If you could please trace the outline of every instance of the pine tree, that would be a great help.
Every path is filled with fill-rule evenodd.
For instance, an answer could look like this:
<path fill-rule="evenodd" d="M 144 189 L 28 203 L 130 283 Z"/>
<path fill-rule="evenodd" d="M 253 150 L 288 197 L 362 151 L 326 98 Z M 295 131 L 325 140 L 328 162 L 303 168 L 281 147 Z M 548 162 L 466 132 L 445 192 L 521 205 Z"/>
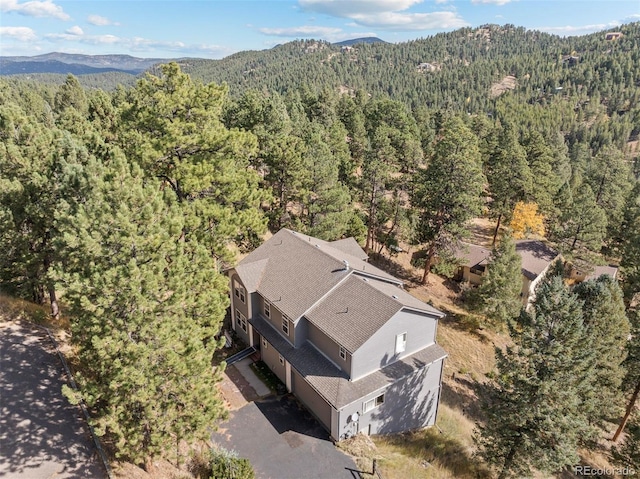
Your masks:
<path fill-rule="evenodd" d="M 560 223 L 556 235 L 562 240 L 566 242 L 569 251 L 573 251 L 579 245 L 596 252 L 600 251 L 603 243 L 607 223 L 607 219 L 605 213 L 597 204 L 593 192 L 588 184 L 584 183 L 578 188 L 568 207 L 563 213 L 560 219 Z"/>
<path fill-rule="evenodd" d="M 506 126 L 499 135 L 496 147 L 490 155 L 486 167 L 486 174 L 492 201 L 489 205 L 491 216 L 497 219 L 493 242 L 495 244 L 502 219 L 509 221 L 516 203 L 525 199 L 532 188 L 532 178 L 524 148 L 520 145 L 515 131 L 510 126 Z"/>
<path fill-rule="evenodd" d="M 522 286 L 521 257 L 516 253 L 515 244 L 512 238 L 507 236 L 502 239 L 492 252 L 490 261 L 487 267 L 487 273 L 474 295 L 475 308 L 487 316 L 503 324 L 517 317 L 522 307 L 522 301 L 520 297 Z"/>
<path fill-rule="evenodd" d="M 183 241 L 184 216 L 172 190 L 161 191 L 157 182 L 146 179 L 139 167 L 130 166 L 120 154 L 106 167 L 94 162 L 87 167 L 85 179 L 91 186 L 91 194 L 84 203 L 70 210 L 58 220 L 64 233 L 65 258 L 57 276 L 65 285 L 70 312 L 73 344 L 78 348 L 80 365 L 78 374 L 79 394 L 65 390 L 71 401 L 84 400 L 91 409 L 97 433 L 109 435 L 115 445 L 117 456 L 150 466 L 153 456 L 173 457 L 181 441 L 206 440 L 217 419 L 225 415 L 223 405 L 216 392 L 215 382 L 220 379 L 221 367 L 211 367 L 213 350 L 220 345 L 214 338 L 219 329 L 228 302 L 226 278 L 218 272 L 206 249 L 193 240 Z"/>
<path fill-rule="evenodd" d="M 630 333 L 630 324 L 626 315 L 622 291 L 617 281 L 606 274 L 599 278 L 581 283 L 574 288 L 574 293 L 584 302 L 583 313 L 591 347 L 596 353 L 594 361 L 594 380 L 593 387 L 583 392 L 584 409 L 588 414 L 592 423 L 602 425 L 602 421 L 617 417 L 621 400 L 621 387 L 625 374 L 623 363 L 627 354 L 625 349 Z"/>
<path fill-rule="evenodd" d="M 534 468 L 550 474 L 578 461 L 577 450 L 582 441 L 594 435 L 581 405 L 580 395 L 591 385 L 594 353 L 585 342 L 588 335 L 583 319 L 582 304 L 567 288 L 559 276 L 545 280 L 539 285 L 530 312 L 523 311 L 518 321 L 510 323 L 510 331 L 514 346 L 496 350 L 497 362 L 497 380 L 489 388 L 483 408 L 487 416 L 486 424 L 477 428 L 476 437 L 481 458 L 497 469 L 499 479 L 514 477 L 530 477 Z"/>
<path fill-rule="evenodd" d="M 485 180 L 481 170 L 480 157 L 476 137 L 458 117 L 451 117 L 445 121 L 434 148 L 434 153 L 426 169 L 419 170 L 416 176 L 416 184 L 412 202 L 413 206 L 419 213 L 419 219 L 416 226 L 416 241 L 426 246 L 427 255 L 422 283 L 426 283 L 429 271 L 438 252 L 446 248 L 467 233 L 466 222 L 480 212 L 482 204 L 481 196 Z"/>
<path fill-rule="evenodd" d="M 222 122 L 223 105 L 227 94 L 226 87 L 213 84 L 203 85 L 182 72 L 176 63 L 161 66 L 161 76 L 146 75 L 130 93 L 122 109 L 120 143 L 129 160 L 137 161 L 149 176 L 161 180 L 162 186 L 172 189 L 185 211 L 190 217 L 184 233 L 193 236 L 208 247 L 212 255 L 224 261 L 230 261 L 234 255 L 229 245 L 250 234 L 257 235 L 264 231 L 263 215 L 260 206 L 266 195 L 259 187 L 259 176 L 249 165 L 249 158 L 256 154 L 257 142 L 255 136 L 248 132 L 227 129 Z"/>
<path fill-rule="evenodd" d="M 635 297 L 640 294 L 640 182 L 634 188 L 628 198 L 624 214 L 623 226 L 621 229 L 621 247 L 622 259 L 620 264 L 623 276 L 623 287 L 625 294 L 626 303 L 629 304 L 633 302 Z"/>

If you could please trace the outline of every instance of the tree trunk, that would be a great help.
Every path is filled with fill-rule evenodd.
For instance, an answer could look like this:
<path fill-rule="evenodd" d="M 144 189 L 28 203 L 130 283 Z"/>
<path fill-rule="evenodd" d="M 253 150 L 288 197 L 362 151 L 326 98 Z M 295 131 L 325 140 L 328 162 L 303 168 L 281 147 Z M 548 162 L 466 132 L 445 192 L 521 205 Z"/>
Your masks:
<path fill-rule="evenodd" d="M 58 302 L 54 284 L 50 283 L 48 286 L 48 290 L 51 308 L 51 317 L 56 320 L 59 319 L 60 314 Z"/>
<path fill-rule="evenodd" d="M 430 245 L 425 262 L 425 267 L 422 279 L 421 284 L 426 285 L 427 283 L 428 276 L 431 267 L 433 263 L 433 259 L 435 252 L 435 241 Z"/>
<path fill-rule="evenodd" d="M 512 446 L 508 454 L 505 459 L 503 466 L 499 475 L 497 479 L 506 479 L 510 470 L 518 448 L 522 438 L 516 438 L 516 442 Z"/>
<path fill-rule="evenodd" d="M 629 402 L 627 406 L 625 414 L 621 422 L 612 439 L 613 442 L 616 442 L 619 438 L 624 429 L 634 407 L 639 394 L 640 394 L 640 379 L 636 386 Z"/>
<path fill-rule="evenodd" d="M 502 217 L 502 215 L 501 213 L 498 217 L 496 228 L 495 228 L 492 242 L 492 246 L 495 246 L 496 241 L 500 226 Z"/>

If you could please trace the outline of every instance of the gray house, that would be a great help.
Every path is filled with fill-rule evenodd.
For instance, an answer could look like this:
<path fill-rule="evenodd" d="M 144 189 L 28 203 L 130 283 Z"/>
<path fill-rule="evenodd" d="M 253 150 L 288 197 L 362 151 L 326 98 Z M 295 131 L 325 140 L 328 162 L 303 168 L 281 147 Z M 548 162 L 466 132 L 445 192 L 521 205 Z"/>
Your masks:
<path fill-rule="evenodd" d="M 370 434 L 392 433 L 433 425 L 437 415 L 445 351 L 435 342 L 437 323 L 443 313 L 407 294 L 401 281 L 368 263 L 367 256 L 353 238 L 328 242 L 283 229 L 242 260 L 237 267 L 230 270 L 233 328 L 244 341 L 258 349 L 263 360 L 288 388 L 315 416 L 337 441 L 359 432 Z"/>

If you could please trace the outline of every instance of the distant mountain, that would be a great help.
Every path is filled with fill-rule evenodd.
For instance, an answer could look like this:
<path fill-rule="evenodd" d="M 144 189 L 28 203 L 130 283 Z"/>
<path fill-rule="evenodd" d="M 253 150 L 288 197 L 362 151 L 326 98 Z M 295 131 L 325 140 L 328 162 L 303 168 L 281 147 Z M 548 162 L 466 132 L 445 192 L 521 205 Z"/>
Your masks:
<path fill-rule="evenodd" d="M 388 43 L 387 42 L 377 37 L 364 37 L 360 38 L 352 39 L 334 43 L 332 44 L 341 47 L 344 46 L 352 46 L 358 44 Z"/>
<path fill-rule="evenodd" d="M 125 70 L 111 67 L 97 68 L 80 64 L 66 63 L 55 60 L 43 61 L 11 61 L 5 57 L 0 59 L 0 75 L 34 74 L 39 73 L 71 74 L 76 75 L 81 75 L 114 72 L 120 72 L 132 75 L 138 74 L 138 71 L 132 70 Z"/>
<path fill-rule="evenodd" d="M 138 58 L 127 55 L 92 55 L 70 54 L 55 52 L 31 57 L 19 56 L 8 56 L 0 57 L 0 75 L 7 75 L 31 73 L 58 73 L 79 75 L 112 72 L 116 71 L 136 75 L 159 63 L 167 63 L 173 59 L 149 58 Z"/>

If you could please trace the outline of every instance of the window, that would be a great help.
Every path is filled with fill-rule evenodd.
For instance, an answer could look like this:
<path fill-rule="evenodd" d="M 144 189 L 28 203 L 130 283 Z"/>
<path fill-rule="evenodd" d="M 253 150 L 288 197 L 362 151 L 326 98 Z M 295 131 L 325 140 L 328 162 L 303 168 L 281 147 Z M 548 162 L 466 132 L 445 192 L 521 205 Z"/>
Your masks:
<path fill-rule="evenodd" d="M 240 311 L 236 310 L 236 321 L 237 325 L 241 327 L 241 329 L 245 332 L 247 332 L 247 322 L 246 318 Z"/>
<path fill-rule="evenodd" d="M 378 396 L 363 403 L 363 412 L 366 413 L 378 407 L 384 403 L 384 394 L 382 394 Z"/>
<path fill-rule="evenodd" d="M 395 354 L 398 354 L 405 351 L 406 348 L 407 334 L 406 332 L 399 334 L 396 336 L 395 349 Z"/>
<path fill-rule="evenodd" d="M 475 265 L 470 268 L 470 272 L 477 275 L 483 275 L 485 271 L 485 266 L 483 265 Z"/>
<path fill-rule="evenodd" d="M 246 303 L 246 292 L 245 288 L 236 281 L 234 281 L 234 284 L 235 296 L 240 299 L 242 303 Z"/>
<path fill-rule="evenodd" d="M 284 365 L 284 359 L 282 355 L 279 355 L 279 361 L 281 365 Z"/>
<path fill-rule="evenodd" d="M 264 302 L 264 313 L 267 318 L 270 318 L 270 304 L 266 299 Z"/>
<path fill-rule="evenodd" d="M 268 345 L 268 343 L 266 339 L 264 338 L 262 338 L 262 345 L 263 349 L 267 349 Z"/>
<path fill-rule="evenodd" d="M 284 317 L 283 316 L 282 323 L 282 331 L 287 335 L 289 335 L 289 322 L 288 318 Z"/>
<path fill-rule="evenodd" d="M 339 354 L 341 359 L 346 360 L 346 349 L 342 346 L 340 346 L 339 350 Z"/>

